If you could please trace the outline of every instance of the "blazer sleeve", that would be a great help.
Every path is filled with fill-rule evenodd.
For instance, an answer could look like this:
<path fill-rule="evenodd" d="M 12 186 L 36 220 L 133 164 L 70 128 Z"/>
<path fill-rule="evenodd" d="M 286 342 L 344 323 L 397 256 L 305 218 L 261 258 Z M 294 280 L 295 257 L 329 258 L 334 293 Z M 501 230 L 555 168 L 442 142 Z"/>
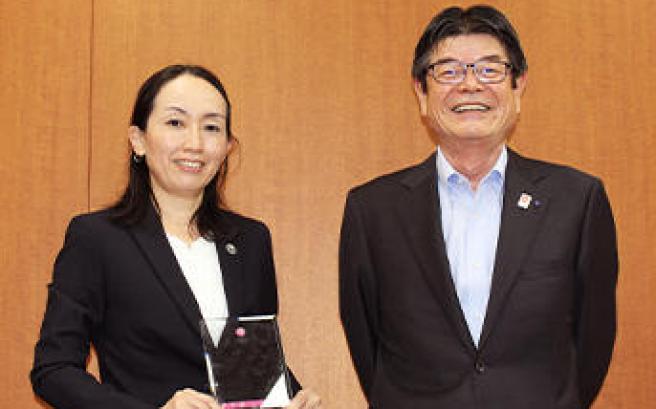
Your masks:
<path fill-rule="evenodd" d="M 155 408 L 119 391 L 109 385 L 100 383 L 85 369 L 94 332 L 102 323 L 105 300 L 103 285 L 103 267 L 96 255 L 97 250 L 93 244 L 97 239 L 82 218 L 74 218 L 67 229 L 64 245 L 55 262 L 52 282 L 49 287 L 47 304 L 39 339 L 35 348 L 34 364 L 30 376 L 35 393 L 56 409 L 108 409 L 112 408 L 135 409 L 150 409 Z"/>
<path fill-rule="evenodd" d="M 347 197 L 341 230 L 339 253 L 339 304 L 341 321 L 343 326 L 355 369 L 365 396 L 369 400 L 375 369 L 378 350 L 377 328 L 377 293 L 375 283 L 375 274 L 367 243 L 367 233 L 364 226 L 363 212 L 352 191 Z"/>
<path fill-rule="evenodd" d="M 576 334 L 580 397 L 583 409 L 590 407 L 602 385 L 610 364 L 616 333 L 616 289 L 618 270 L 618 258 L 615 226 L 610 205 L 603 186 L 599 180 L 595 180 L 590 194 L 582 229 L 577 267 L 577 297 Z"/>

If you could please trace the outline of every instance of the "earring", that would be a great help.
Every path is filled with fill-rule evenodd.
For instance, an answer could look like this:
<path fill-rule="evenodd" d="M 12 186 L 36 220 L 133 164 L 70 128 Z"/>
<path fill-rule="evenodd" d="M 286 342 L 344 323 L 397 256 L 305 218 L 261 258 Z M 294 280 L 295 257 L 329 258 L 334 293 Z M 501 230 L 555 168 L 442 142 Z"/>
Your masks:
<path fill-rule="evenodd" d="M 132 154 L 132 159 L 135 164 L 139 164 L 143 162 L 145 157 L 145 155 L 139 155 L 134 152 Z"/>

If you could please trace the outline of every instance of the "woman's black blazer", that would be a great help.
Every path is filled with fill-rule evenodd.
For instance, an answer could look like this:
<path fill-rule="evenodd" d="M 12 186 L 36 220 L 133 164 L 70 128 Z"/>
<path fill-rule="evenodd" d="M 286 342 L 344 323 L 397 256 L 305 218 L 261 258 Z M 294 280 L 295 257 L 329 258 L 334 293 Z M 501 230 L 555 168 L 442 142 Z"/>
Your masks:
<path fill-rule="evenodd" d="M 40 335 L 35 351 L 34 365 L 30 375 L 35 393 L 56 408 L 88 409 L 142 409 L 158 407 L 167 401 L 176 390 L 187 387 L 206 392 L 208 383 L 199 328 L 200 310 L 171 249 L 155 209 L 150 208 L 142 222 L 130 227 L 124 227 L 112 221 L 108 210 L 77 216 L 70 222 L 63 247 L 56 260 Z M 225 233 L 216 243 L 230 315 L 273 314 L 277 312 L 278 303 L 270 234 L 266 226 L 260 222 L 223 210 L 219 217 Z M 91 343 L 97 350 L 101 383 L 85 371 Z"/>

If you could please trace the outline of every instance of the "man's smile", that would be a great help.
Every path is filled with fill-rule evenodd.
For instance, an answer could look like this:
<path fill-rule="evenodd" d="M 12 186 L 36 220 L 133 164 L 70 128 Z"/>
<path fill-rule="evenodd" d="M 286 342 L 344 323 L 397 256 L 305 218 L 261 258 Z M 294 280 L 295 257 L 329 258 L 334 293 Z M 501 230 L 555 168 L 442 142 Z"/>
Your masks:
<path fill-rule="evenodd" d="M 490 110 L 491 108 L 490 106 L 483 103 L 461 103 L 451 107 L 451 111 L 456 113 L 469 112 L 475 111 L 476 112 L 485 112 Z"/>

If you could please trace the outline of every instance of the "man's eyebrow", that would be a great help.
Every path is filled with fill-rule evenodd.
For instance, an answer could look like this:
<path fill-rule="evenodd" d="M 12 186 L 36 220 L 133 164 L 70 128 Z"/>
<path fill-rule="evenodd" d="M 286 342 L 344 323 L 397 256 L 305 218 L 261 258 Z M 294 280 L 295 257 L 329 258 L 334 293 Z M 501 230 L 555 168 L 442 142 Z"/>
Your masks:
<path fill-rule="evenodd" d="M 503 59 L 500 55 L 496 54 L 491 54 L 482 57 L 477 60 L 478 61 L 500 61 Z"/>
<path fill-rule="evenodd" d="M 473 62 L 485 61 L 501 61 L 502 59 L 500 55 L 496 54 L 489 54 L 491 55 L 486 55 L 477 59 L 477 60 Z M 444 58 L 442 58 L 437 60 L 434 64 L 439 64 L 450 63 L 454 62 L 463 63 L 463 61 L 454 58 L 448 57 Z"/>
<path fill-rule="evenodd" d="M 460 62 L 459 60 L 452 58 L 440 58 L 442 59 L 438 59 L 434 64 L 439 64 L 455 62 Z"/>

